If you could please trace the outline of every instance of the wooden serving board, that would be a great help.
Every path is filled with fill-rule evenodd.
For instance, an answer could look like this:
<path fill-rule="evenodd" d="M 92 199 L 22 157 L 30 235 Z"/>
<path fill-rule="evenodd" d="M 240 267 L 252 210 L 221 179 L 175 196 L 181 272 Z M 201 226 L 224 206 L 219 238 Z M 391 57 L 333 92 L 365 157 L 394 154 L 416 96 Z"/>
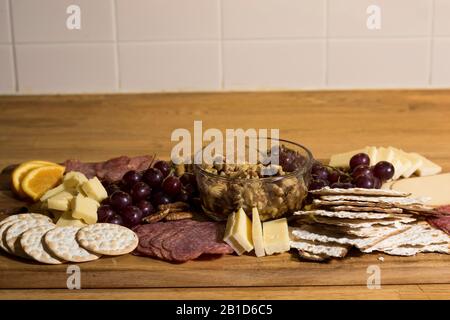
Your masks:
<path fill-rule="evenodd" d="M 257 258 L 251 254 L 238 257 L 231 255 L 215 258 L 205 258 L 181 264 L 170 263 L 150 258 L 129 255 L 103 258 L 96 261 L 79 264 L 81 272 L 81 288 L 152 288 L 175 287 L 244 287 L 257 286 L 266 287 L 271 286 L 366 285 L 369 276 L 368 267 L 374 265 L 380 267 L 382 284 L 441 284 L 450 283 L 450 256 L 438 254 L 421 254 L 415 257 L 396 257 L 379 254 L 361 254 L 355 251 L 342 260 L 333 260 L 327 263 L 319 263 L 300 261 L 295 254 L 288 253 L 279 255 Z M 50 266 L 13 257 L 2 252 L 0 258 L 0 289 L 17 288 L 28 289 L 45 288 L 67 288 L 67 269 L 69 264 Z M 9 176 L 6 172 L 0 175 L 0 211 L 8 208 L 22 206 L 24 203 L 13 198 L 8 186 Z M 378 260 L 383 255 L 384 261 Z"/>

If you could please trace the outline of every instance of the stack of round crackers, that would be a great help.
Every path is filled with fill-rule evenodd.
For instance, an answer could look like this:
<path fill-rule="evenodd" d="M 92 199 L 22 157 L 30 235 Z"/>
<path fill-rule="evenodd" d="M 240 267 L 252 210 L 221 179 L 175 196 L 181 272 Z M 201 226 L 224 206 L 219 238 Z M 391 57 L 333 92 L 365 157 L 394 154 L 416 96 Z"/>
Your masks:
<path fill-rule="evenodd" d="M 66 262 L 83 262 L 95 260 L 104 255 L 112 256 L 125 254 L 134 250 L 138 244 L 138 237 L 133 231 L 125 227 L 113 224 L 103 223 L 92 224 L 82 228 L 73 226 L 59 227 L 54 224 L 50 218 L 41 214 L 28 213 L 9 216 L 0 222 L 0 247 L 10 254 L 27 259 L 33 259 L 44 264 L 60 264 Z"/>

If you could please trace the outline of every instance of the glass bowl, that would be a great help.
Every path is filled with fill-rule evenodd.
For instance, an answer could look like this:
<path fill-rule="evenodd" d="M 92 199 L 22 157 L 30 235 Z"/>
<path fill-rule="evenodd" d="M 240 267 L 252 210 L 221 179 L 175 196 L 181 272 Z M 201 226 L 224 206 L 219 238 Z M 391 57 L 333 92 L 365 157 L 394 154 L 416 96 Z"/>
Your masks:
<path fill-rule="evenodd" d="M 232 177 L 218 174 L 218 170 L 224 170 L 223 166 L 228 166 L 237 171 L 240 165 L 216 164 L 208 166 L 201 164 L 194 165 L 194 171 L 200 195 L 201 203 L 204 212 L 210 217 L 217 221 L 226 221 L 230 214 L 241 208 L 250 216 L 253 207 L 257 207 L 262 221 L 283 217 L 301 208 L 308 192 L 307 187 L 310 181 L 310 175 L 313 158 L 311 152 L 302 145 L 282 139 L 273 139 L 279 142 L 280 148 L 282 147 L 298 155 L 298 164 L 293 172 L 284 172 L 280 169 L 282 175 L 258 177 L 250 172 L 251 177 Z M 267 145 L 271 145 L 271 138 L 267 138 Z M 250 148 L 247 142 L 246 149 Z"/>

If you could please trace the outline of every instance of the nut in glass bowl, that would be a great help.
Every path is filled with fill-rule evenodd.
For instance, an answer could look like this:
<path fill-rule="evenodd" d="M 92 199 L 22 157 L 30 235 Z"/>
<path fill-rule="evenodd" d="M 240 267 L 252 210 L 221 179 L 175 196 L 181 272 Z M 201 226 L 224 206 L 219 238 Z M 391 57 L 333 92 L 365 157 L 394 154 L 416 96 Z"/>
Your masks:
<path fill-rule="evenodd" d="M 252 164 L 247 163 L 235 164 L 219 161 L 212 164 L 194 164 L 194 170 L 199 191 L 203 210 L 210 217 L 218 221 L 225 221 L 230 214 L 242 207 L 246 213 L 251 213 L 253 207 L 257 207 L 262 221 L 279 218 L 300 209 L 307 195 L 311 168 L 313 161 L 311 152 L 301 145 L 285 140 L 276 140 L 279 144 L 278 164 L 264 164 L 259 162 Z M 267 177 L 267 169 L 270 169 L 271 175 Z M 270 154 L 269 149 L 265 154 Z"/>

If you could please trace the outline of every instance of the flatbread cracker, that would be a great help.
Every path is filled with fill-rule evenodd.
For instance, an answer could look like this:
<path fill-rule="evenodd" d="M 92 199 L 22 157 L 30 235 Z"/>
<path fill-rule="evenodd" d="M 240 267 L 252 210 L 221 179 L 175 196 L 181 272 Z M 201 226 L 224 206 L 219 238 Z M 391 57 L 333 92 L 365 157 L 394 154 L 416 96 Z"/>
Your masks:
<path fill-rule="evenodd" d="M 425 205 L 426 199 L 413 198 L 399 197 L 374 197 L 364 196 L 342 195 L 325 195 L 320 197 L 321 199 L 334 202 L 335 201 L 355 201 L 382 204 L 400 205 L 404 206 L 415 205 Z"/>
<path fill-rule="evenodd" d="M 394 216 L 391 214 L 371 212 L 365 212 L 343 211 L 330 211 L 326 210 L 316 209 L 317 210 L 299 211 L 294 212 L 293 216 L 315 216 L 332 217 L 336 218 L 359 219 L 384 219 L 391 218 Z"/>
<path fill-rule="evenodd" d="M 136 233 L 129 229 L 120 225 L 105 223 L 97 223 L 81 228 L 77 233 L 76 238 L 79 244 L 86 249 L 97 254 L 110 255 L 122 255 L 133 251 L 137 246 L 139 241 Z"/>
<path fill-rule="evenodd" d="M 65 262 L 65 261 L 54 256 L 43 244 L 43 238 L 47 232 L 55 228 L 55 226 L 47 225 L 32 228 L 27 231 L 23 233 L 20 239 L 20 243 L 23 249 L 26 254 L 34 259 L 39 262 L 47 264 L 60 264 Z"/>
<path fill-rule="evenodd" d="M 67 226 L 65 227 L 58 227 L 54 229 L 49 231 L 45 234 L 44 239 L 45 243 L 51 252 L 53 254 L 59 258 L 67 261 L 74 262 L 83 262 L 90 261 L 98 259 L 101 255 L 87 251 L 78 244 L 75 237 L 80 228 L 72 226 Z"/>
<path fill-rule="evenodd" d="M 411 195 L 411 193 L 397 191 L 393 190 L 379 189 L 352 188 L 347 189 L 337 188 L 324 187 L 323 189 L 308 191 L 312 194 L 317 195 L 344 195 L 367 196 L 376 196 L 403 197 L 407 197 Z"/>
<path fill-rule="evenodd" d="M 317 244 L 311 241 L 305 240 L 291 240 L 290 243 L 291 248 L 293 248 L 310 253 L 316 255 L 323 255 L 328 257 L 341 258 L 347 254 L 349 246 L 348 245 L 334 244 L 327 244 L 325 243 Z"/>
<path fill-rule="evenodd" d="M 318 223 L 336 226 L 347 227 L 351 229 L 369 228 L 378 225 L 385 226 L 399 224 L 405 224 L 410 223 L 416 221 L 416 219 L 411 217 L 394 215 L 392 218 L 386 219 L 353 219 L 339 218 L 325 217 L 319 216 L 309 217 L 301 221 L 305 222 L 314 223 Z"/>
<path fill-rule="evenodd" d="M 345 205 L 341 205 L 339 206 L 329 206 L 328 205 L 327 210 L 340 211 L 344 211 L 365 212 L 375 212 L 380 213 L 395 214 L 399 214 L 403 213 L 403 209 L 399 208 L 388 208 L 368 207 L 364 207 Z"/>
<path fill-rule="evenodd" d="M 386 203 L 380 203 L 370 202 L 360 201 L 338 200 L 332 201 L 320 199 L 314 199 L 312 203 L 316 206 L 339 206 L 343 205 L 347 206 L 368 207 L 384 208 L 385 209 L 393 208 L 396 207 L 392 204 Z"/>
<path fill-rule="evenodd" d="M 26 254 L 21 246 L 20 242 L 20 238 L 22 234 L 31 228 L 44 225 L 49 226 L 49 225 L 54 226 L 54 224 L 45 219 L 24 219 L 22 220 L 18 220 L 7 229 L 5 238 L 7 246 L 10 252 L 20 257 L 30 259 L 30 257 Z"/>
<path fill-rule="evenodd" d="M 435 245 L 419 246 L 401 246 L 387 250 L 383 250 L 383 252 L 390 255 L 403 256 L 413 256 L 417 254 L 418 253 L 437 253 L 450 254 L 450 248 L 448 244 L 433 244 Z"/>

